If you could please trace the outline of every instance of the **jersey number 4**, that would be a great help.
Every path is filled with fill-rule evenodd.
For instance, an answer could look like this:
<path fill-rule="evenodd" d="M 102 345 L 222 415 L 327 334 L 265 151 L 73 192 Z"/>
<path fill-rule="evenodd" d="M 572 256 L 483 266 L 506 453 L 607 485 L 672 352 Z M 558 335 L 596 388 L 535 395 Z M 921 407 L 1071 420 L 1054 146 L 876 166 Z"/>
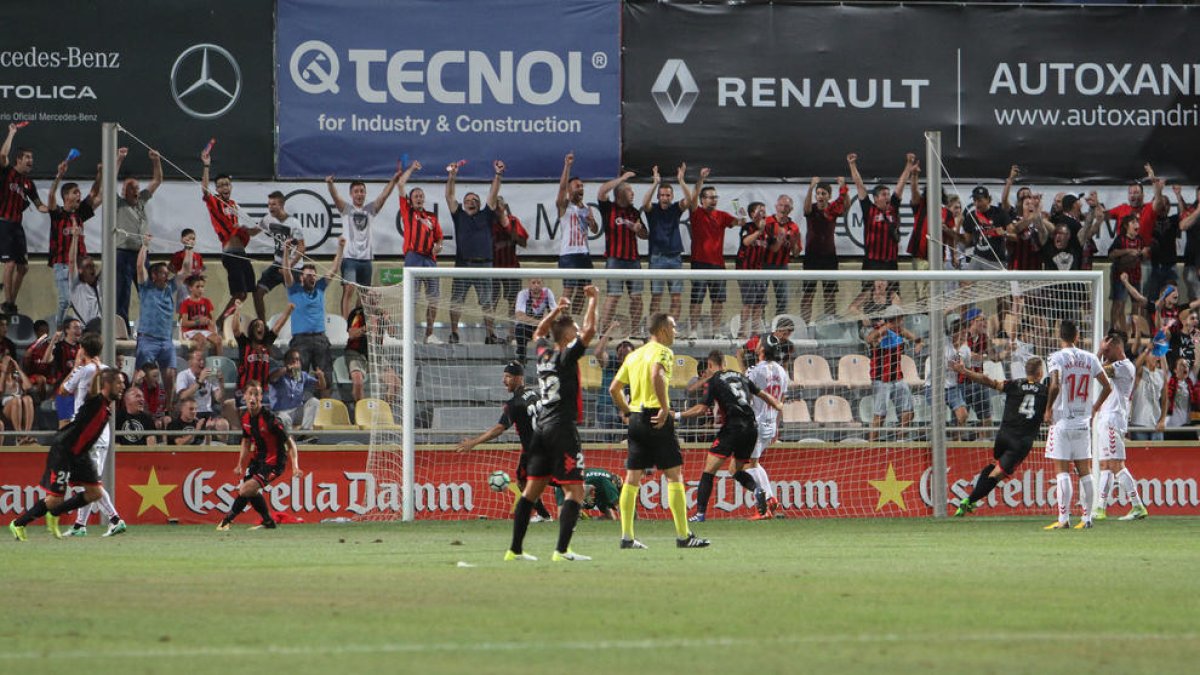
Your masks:
<path fill-rule="evenodd" d="M 1028 394 L 1023 397 L 1022 402 L 1017 411 L 1027 419 L 1031 419 L 1035 416 L 1036 410 L 1036 397 L 1032 394 Z"/>

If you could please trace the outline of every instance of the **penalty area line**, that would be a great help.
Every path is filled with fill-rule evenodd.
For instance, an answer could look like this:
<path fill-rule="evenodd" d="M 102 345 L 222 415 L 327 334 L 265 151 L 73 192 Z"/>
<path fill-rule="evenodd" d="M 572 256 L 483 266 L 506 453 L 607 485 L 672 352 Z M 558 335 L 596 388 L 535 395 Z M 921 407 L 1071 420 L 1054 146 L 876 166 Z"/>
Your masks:
<path fill-rule="evenodd" d="M 1104 642 L 1193 641 L 1200 638 L 1198 633 L 1149 633 L 1141 634 L 1119 633 L 1030 633 L 938 634 L 934 635 L 883 633 L 870 634 L 780 636 L 776 638 L 732 637 L 700 639 L 684 638 L 551 642 L 496 642 L 466 643 L 452 642 L 331 645 L 194 647 L 120 650 L 44 650 L 0 653 L 0 661 L 98 659 L 128 659 L 132 660 L 176 658 L 260 656 L 330 656 L 364 654 L 462 652 L 490 653 L 517 652 L 551 649 L 577 651 L 595 651 L 619 649 L 648 650 L 687 648 L 691 649 L 852 643 L 865 644 L 885 644 L 953 642 L 1002 643 L 1024 642 L 1029 643 L 1065 641 Z"/>

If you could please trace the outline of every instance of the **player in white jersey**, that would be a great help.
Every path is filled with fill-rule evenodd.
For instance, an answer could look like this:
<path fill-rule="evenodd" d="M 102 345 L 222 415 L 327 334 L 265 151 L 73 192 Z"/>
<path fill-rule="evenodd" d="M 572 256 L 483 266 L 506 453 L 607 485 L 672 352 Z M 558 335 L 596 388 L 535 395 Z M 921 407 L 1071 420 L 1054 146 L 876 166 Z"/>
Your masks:
<path fill-rule="evenodd" d="M 779 411 L 759 397 L 753 397 L 750 402 L 755 415 L 758 438 L 750 459 L 744 469 L 754 478 L 759 488 L 766 493 L 767 513 L 751 515 L 751 520 L 776 517 L 780 507 L 767 473 L 761 463 L 762 455 L 778 436 Z M 788 373 L 779 363 L 779 349 L 764 339 L 760 339 L 756 351 L 757 363 L 746 372 L 750 381 L 781 402 L 787 391 L 789 380 Z"/>
<path fill-rule="evenodd" d="M 588 243 L 589 234 L 599 233 L 599 225 L 588 206 L 584 201 L 584 182 L 571 173 L 574 160 L 574 153 L 568 153 L 565 157 L 556 200 L 557 218 L 556 222 L 561 240 L 558 267 L 566 269 L 592 269 L 592 264 Z M 569 300 L 572 307 L 579 307 L 582 300 L 582 290 L 591 280 L 583 278 L 565 278 L 563 282 L 563 296 Z"/>
<path fill-rule="evenodd" d="M 1090 421 L 1110 394 L 1111 384 L 1096 355 L 1076 347 L 1078 328 L 1073 321 L 1065 320 L 1060 324 L 1059 335 L 1063 347 L 1049 357 L 1049 401 L 1044 420 L 1050 424 L 1046 445 L 1046 457 L 1054 461 L 1058 492 L 1058 520 L 1044 529 L 1068 529 L 1071 504 L 1074 494 L 1070 471 L 1073 463 L 1078 474 L 1082 506 L 1082 519 L 1076 529 L 1092 528 L 1092 507 L 1094 500 L 1094 485 L 1090 467 Z M 1091 393 L 1093 380 L 1101 384 L 1100 394 L 1093 405 Z"/>
<path fill-rule="evenodd" d="M 1138 494 L 1134 478 L 1125 466 L 1126 455 L 1124 437 L 1127 431 L 1136 372 L 1134 365 L 1127 357 L 1124 346 L 1126 337 L 1122 331 L 1111 330 L 1103 341 L 1100 352 L 1105 362 L 1104 371 L 1109 375 L 1113 385 L 1113 393 L 1105 400 L 1097 417 L 1098 447 L 1101 469 L 1098 500 L 1093 512 L 1093 519 L 1106 520 L 1106 507 L 1115 476 L 1132 509 L 1120 520 L 1133 520 L 1145 518 L 1148 512 Z"/>
<path fill-rule="evenodd" d="M 98 334 L 88 334 L 81 339 L 76 361 L 76 366 L 61 386 L 63 393 L 75 395 L 74 412 L 78 413 L 88 397 L 93 378 L 104 367 L 99 360 L 99 354 L 102 348 L 102 340 Z M 110 495 L 101 487 L 101 498 L 76 511 L 76 520 L 74 526 L 64 535 L 69 536 L 87 536 L 86 526 L 91 514 L 99 512 L 108 517 L 109 527 L 103 536 L 107 537 L 123 533 L 128 528 L 117 512 Z M 111 443 L 110 429 L 106 426 L 92 447 L 91 458 L 96 466 L 96 476 L 102 475 Z"/>

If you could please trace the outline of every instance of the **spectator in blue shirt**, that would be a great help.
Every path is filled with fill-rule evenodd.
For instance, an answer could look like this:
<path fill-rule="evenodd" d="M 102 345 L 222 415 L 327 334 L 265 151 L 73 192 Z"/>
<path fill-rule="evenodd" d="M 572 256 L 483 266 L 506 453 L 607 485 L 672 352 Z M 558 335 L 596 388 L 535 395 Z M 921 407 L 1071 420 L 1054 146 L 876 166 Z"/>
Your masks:
<path fill-rule="evenodd" d="M 323 277 L 318 278 L 316 267 L 312 262 L 302 265 L 300 281 L 296 281 L 292 273 L 292 265 L 284 265 L 281 270 L 289 301 L 296 307 L 291 318 L 292 337 L 288 348 L 298 351 L 301 359 L 301 366 L 303 371 L 332 372 L 331 345 L 325 333 L 326 302 L 325 291 L 329 282 L 340 267 L 347 240 L 343 237 L 338 240 L 338 250 L 332 265 Z M 318 387 L 323 398 L 328 396 L 327 385 L 322 381 Z M 291 260 L 290 243 L 285 243 L 284 260 Z"/>
<path fill-rule="evenodd" d="M 320 403 L 313 393 L 314 386 L 319 389 L 326 389 L 325 373 L 319 368 L 315 370 L 315 375 L 302 370 L 300 352 L 291 348 L 284 356 L 284 368 L 272 373 L 270 380 L 269 405 L 273 412 L 290 428 L 308 430 L 312 429 Z"/>
<path fill-rule="evenodd" d="M 675 201 L 672 186 L 661 184 L 658 166 L 653 168 L 653 184 L 643 197 L 642 210 L 646 213 L 649 232 L 650 269 L 682 269 L 683 246 L 680 233 L 681 216 L 690 208 L 687 198 Z M 650 315 L 660 312 L 664 293 L 670 293 L 669 315 L 680 317 L 683 279 L 653 279 L 651 283 L 651 300 Z M 677 179 L 682 185 L 686 170 L 686 164 L 681 164 L 677 171 Z"/>
<path fill-rule="evenodd" d="M 445 189 L 445 199 L 454 224 L 456 244 L 455 267 L 476 267 L 491 268 L 493 263 L 493 246 L 492 227 L 502 176 L 505 170 L 504 162 L 498 160 L 493 163 L 494 173 L 486 205 L 481 205 L 479 194 L 468 192 L 460 205 L 456 197 L 456 182 L 459 164 L 448 165 L 448 178 Z M 458 328 L 462 312 L 462 306 L 469 289 L 474 286 L 480 308 L 492 307 L 492 278 L 477 277 L 469 279 L 454 279 L 452 284 L 449 343 L 459 343 Z M 484 319 L 488 344 L 501 342 L 494 332 L 494 322 L 490 315 L 485 314 Z"/>
<path fill-rule="evenodd" d="M 158 365 L 167 382 L 174 382 L 176 375 L 176 350 L 172 339 L 175 325 L 177 286 L 167 264 L 163 262 L 156 263 L 147 270 L 146 263 L 151 236 L 145 234 L 136 262 L 136 268 L 140 305 L 137 328 L 136 363 L 143 364 L 152 362 Z M 167 409 L 171 409 L 171 395 L 168 387 Z"/>

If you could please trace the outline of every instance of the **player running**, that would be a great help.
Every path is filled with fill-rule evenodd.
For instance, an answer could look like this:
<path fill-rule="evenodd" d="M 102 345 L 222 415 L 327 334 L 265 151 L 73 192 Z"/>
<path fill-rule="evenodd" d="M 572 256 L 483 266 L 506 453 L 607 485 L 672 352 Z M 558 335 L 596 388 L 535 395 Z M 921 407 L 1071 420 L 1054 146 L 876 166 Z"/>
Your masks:
<path fill-rule="evenodd" d="M 108 425 L 112 402 L 120 400 L 124 392 L 124 381 L 117 370 L 103 370 L 92 382 L 90 395 L 74 419 L 57 433 L 51 442 L 41 485 L 48 495 L 9 524 L 9 529 L 16 540 L 27 541 L 26 525 L 45 514 L 48 528 L 57 539 L 62 536 L 58 528 L 58 517 L 100 499 L 102 493 L 99 475 L 89 453 Z M 84 486 L 82 491 L 65 500 L 68 488 L 71 484 Z"/>
<path fill-rule="evenodd" d="M 521 362 L 514 360 L 505 366 L 503 372 L 503 385 L 513 396 L 503 405 L 501 417 L 493 427 L 473 438 L 463 439 L 456 448 L 456 452 L 466 452 L 472 450 L 478 445 L 489 441 L 498 437 L 511 427 L 516 426 L 522 449 L 516 469 L 516 483 L 509 483 L 509 489 L 514 492 L 517 500 L 521 499 L 522 491 L 527 484 L 529 455 L 537 414 L 540 407 L 540 395 L 538 391 L 525 385 L 524 378 L 524 368 Z M 552 519 L 542 500 L 538 499 L 533 503 L 538 518 L 548 521 Z M 514 499 L 514 511 L 517 504 Z"/>
<path fill-rule="evenodd" d="M 234 471 L 238 474 L 244 474 L 235 499 L 228 513 L 215 528 L 219 531 L 228 531 L 233 521 L 249 504 L 261 517 L 261 523 L 249 529 L 274 529 L 278 526 L 271 515 L 261 490 L 285 473 L 290 459 L 293 475 L 299 477 L 303 475 L 299 465 L 297 447 L 280 418 L 262 405 L 263 392 L 261 382 L 249 381 L 243 392 L 247 410 L 242 419 L 243 434 L 238 464 Z"/>
<path fill-rule="evenodd" d="M 1133 476 L 1125 466 L 1125 446 L 1124 437 L 1127 432 L 1136 371 L 1125 352 L 1125 333 L 1112 329 L 1104 339 L 1099 354 L 1105 362 L 1104 369 L 1111 379 L 1114 391 L 1104 402 L 1097 417 L 1099 445 L 1099 457 L 1101 465 L 1099 499 L 1093 511 L 1093 520 L 1105 520 L 1108 498 L 1115 476 L 1132 507 L 1130 511 L 1119 519 L 1124 521 L 1143 519 L 1149 514 L 1139 496 Z"/>
<path fill-rule="evenodd" d="M 716 349 L 707 356 L 709 377 L 706 398 L 682 413 L 680 417 L 687 418 L 707 415 L 714 403 L 719 406 L 724 421 L 710 449 L 697 491 L 697 512 L 690 520 L 694 522 L 704 522 L 716 472 L 723 463 L 732 457 L 734 479 L 756 498 L 759 515 L 767 513 L 766 495 L 759 488 L 754 478 L 743 469 L 755 450 L 758 439 L 755 414 L 750 402 L 751 397 L 757 397 L 778 411 L 782 411 L 782 404 L 772 395 L 761 389 L 744 375 L 736 371 L 723 369 L 724 355 Z"/>
<path fill-rule="evenodd" d="M 959 504 L 954 516 L 959 517 L 972 512 L 1003 479 L 1011 477 L 1030 452 L 1044 417 L 1049 395 L 1048 388 L 1043 382 L 1044 366 L 1041 358 L 1033 357 L 1025 362 L 1026 379 L 1022 380 L 997 381 L 967 368 L 961 359 L 952 362 L 951 367 L 957 373 L 974 382 L 1001 392 L 1006 396 L 1002 421 L 994 442 L 993 455 L 995 461 L 982 469 L 969 496 Z"/>
<path fill-rule="evenodd" d="M 751 516 L 752 520 L 778 516 L 779 504 L 767 473 L 761 462 L 766 449 L 776 440 L 778 433 L 779 412 L 760 397 L 755 397 L 750 401 L 755 415 L 758 439 L 745 470 L 753 476 L 758 486 L 766 494 L 767 513 Z M 781 356 L 779 347 L 770 340 L 760 340 L 756 350 L 757 363 L 746 372 L 748 379 L 760 389 L 782 402 L 788 386 L 789 378 L 787 371 L 779 362 Z"/>
<path fill-rule="evenodd" d="M 578 361 L 582 357 L 595 334 L 598 289 L 590 284 L 583 289 L 587 304 L 582 331 L 566 311 L 570 305 L 566 298 L 560 298 L 558 305 L 541 320 L 534 334 L 535 340 L 551 335 L 554 345 L 539 357 L 537 367 L 541 390 L 541 403 L 529 452 L 528 481 L 514 512 L 512 543 L 503 560 L 536 561 L 536 557 L 523 552 L 523 542 L 534 507 L 546 487 L 552 482 L 563 487 L 567 497 L 559 514 L 559 536 L 551 561 L 586 561 L 592 558 L 571 552 L 569 545 L 581 511 L 584 494 L 583 479 L 583 458 L 577 424 L 582 411 Z"/>
<path fill-rule="evenodd" d="M 1046 420 L 1052 423 L 1047 435 L 1046 457 L 1054 461 L 1058 493 L 1058 520 L 1043 529 L 1049 530 L 1068 529 L 1071 504 L 1074 494 L 1070 471 L 1072 463 L 1078 472 L 1082 506 L 1082 518 L 1076 529 L 1091 528 L 1094 485 L 1090 470 L 1090 420 L 1098 412 L 1111 391 L 1111 384 L 1096 355 L 1076 347 L 1078 328 L 1072 320 L 1065 320 L 1060 324 L 1059 335 L 1063 347 L 1049 357 L 1050 380 Z M 1095 403 L 1091 403 L 1091 386 L 1093 379 L 1101 384 L 1100 394 Z"/>

